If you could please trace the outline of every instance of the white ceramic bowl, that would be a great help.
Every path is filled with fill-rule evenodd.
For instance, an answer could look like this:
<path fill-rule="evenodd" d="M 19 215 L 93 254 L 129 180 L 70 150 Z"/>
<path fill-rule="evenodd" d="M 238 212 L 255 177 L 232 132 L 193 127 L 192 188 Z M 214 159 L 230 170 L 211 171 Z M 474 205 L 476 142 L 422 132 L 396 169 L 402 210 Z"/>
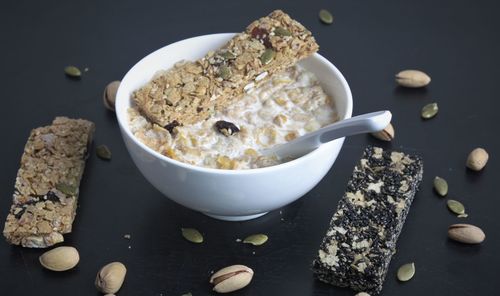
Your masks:
<path fill-rule="evenodd" d="M 166 196 L 176 202 L 189 208 L 218 219 L 234 221 L 253 219 L 293 202 L 311 190 L 324 176 L 329 170 L 339 154 L 344 138 L 327 143 L 308 154 L 292 161 L 271 167 L 247 170 L 221 170 L 194 166 L 171 159 L 151 149 L 134 137 L 129 128 L 127 110 L 131 105 L 131 93 L 147 83 L 158 70 L 170 68 L 175 63 L 181 60 L 195 60 L 204 56 L 206 52 L 220 48 L 235 34 L 226 33 L 200 36 L 180 41 L 164 47 L 150 54 L 141 60 L 125 75 L 118 90 L 115 108 L 121 132 L 127 148 L 133 160 L 141 172 L 149 182 Z M 316 74 L 326 92 L 333 97 L 339 115 L 343 120 L 352 116 L 352 97 L 348 84 L 338 69 L 318 53 L 300 62 L 302 66 Z"/>

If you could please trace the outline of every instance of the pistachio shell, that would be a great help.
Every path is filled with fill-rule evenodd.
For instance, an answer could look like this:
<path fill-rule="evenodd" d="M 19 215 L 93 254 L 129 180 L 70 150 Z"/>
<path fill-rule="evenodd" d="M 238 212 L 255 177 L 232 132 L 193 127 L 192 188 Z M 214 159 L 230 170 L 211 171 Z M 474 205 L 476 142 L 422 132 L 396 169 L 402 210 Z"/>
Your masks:
<path fill-rule="evenodd" d="M 120 262 L 112 262 L 102 267 L 98 273 L 96 277 L 95 285 L 98 290 L 102 293 L 109 293 L 113 294 L 117 292 L 121 287 L 124 281 L 127 270 L 124 264 Z"/>
<path fill-rule="evenodd" d="M 478 244 L 484 241 L 485 237 L 485 233 L 479 227 L 469 224 L 454 224 L 449 227 L 448 232 L 448 237 L 453 240 L 463 243 L 468 244 Z"/>
<path fill-rule="evenodd" d="M 417 70 L 405 70 L 396 74 L 396 82 L 401 86 L 412 88 L 416 88 L 423 87 L 429 84 L 431 80 L 431 78 L 425 73 L 421 71 Z"/>
<path fill-rule="evenodd" d="M 395 131 L 393 126 L 390 122 L 383 130 L 373 133 L 371 133 L 372 136 L 380 140 L 385 141 L 391 141 L 393 140 L 395 135 Z"/>
<path fill-rule="evenodd" d="M 121 82 L 119 81 L 113 81 L 107 85 L 104 91 L 103 98 L 103 102 L 105 107 L 109 110 L 114 112 L 115 110 L 115 104 L 117 91 L 119 87 Z"/>
<path fill-rule="evenodd" d="M 53 271 L 65 271 L 70 269 L 74 267 L 78 264 L 79 260 L 79 254 L 75 247 L 63 246 L 62 247 L 58 247 L 48 251 L 42 254 L 39 258 L 41 265 L 46 268 Z"/>
<path fill-rule="evenodd" d="M 219 293 L 227 293 L 238 290 L 248 285 L 251 281 L 254 273 L 252 269 L 246 266 L 242 265 L 233 265 L 222 269 L 213 274 L 210 279 L 210 283 L 214 285 L 213 290 Z"/>
<path fill-rule="evenodd" d="M 483 169 L 487 163 L 489 158 L 489 155 L 485 149 L 481 148 L 477 148 L 472 151 L 469 154 L 466 162 L 466 166 L 470 169 L 475 171 L 479 171 Z"/>

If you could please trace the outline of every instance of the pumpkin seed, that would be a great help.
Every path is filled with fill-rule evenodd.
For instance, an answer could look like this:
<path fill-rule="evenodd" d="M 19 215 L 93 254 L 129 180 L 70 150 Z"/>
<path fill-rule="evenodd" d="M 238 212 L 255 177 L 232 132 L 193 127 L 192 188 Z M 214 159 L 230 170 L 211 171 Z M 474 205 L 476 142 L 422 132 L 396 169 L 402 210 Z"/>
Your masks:
<path fill-rule="evenodd" d="M 255 246 L 258 246 L 263 244 L 268 241 L 268 236 L 264 234 L 254 234 L 247 237 L 243 240 L 243 243 L 246 243 L 251 244 Z"/>
<path fill-rule="evenodd" d="M 110 150 L 109 149 L 106 145 L 101 145 L 96 148 L 96 153 L 99 158 L 106 160 L 110 160 L 112 155 Z"/>
<path fill-rule="evenodd" d="M 193 228 L 181 228 L 182 234 L 183 237 L 187 240 L 194 243 L 202 243 L 203 241 L 203 237 L 201 233 L 197 230 Z"/>
<path fill-rule="evenodd" d="M 70 77 L 77 78 L 81 77 L 81 70 L 74 66 L 66 66 L 64 70 L 65 74 Z"/>
<path fill-rule="evenodd" d="M 219 53 L 219 57 L 220 56 L 225 59 L 227 60 L 236 58 L 236 56 L 232 53 L 229 51 L 225 51 L 227 52 Z"/>
<path fill-rule="evenodd" d="M 275 57 L 276 53 L 273 49 L 269 48 L 267 48 L 261 56 L 260 59 L 263 65 L 266 65 L 270 63 Z"/>
<path fill-rule="evenodd" d="M 219 77 L 225 80 L 229 79 L 231 76 L 231 72 L 230 68 L 224 65 L 223 65 L 219 67 L 219 69 L 218 73 Z"/>
<path fill-rule="evenodd" d="M 333 17 L 331 13 L 327 10 L 325 9 L 321 9 L 319 12 L 319 17 L 322 22 L 326 24 L 331 24 L 333 21 Z"/>
<path fill-rule="evenodd" d="M 76 186 L 65 183 L 57 183 L 55 186 L 56 189 L 63 193 L 67 195 L 74 196 L 78 193 L 78 189 Z"/>
<path fill-rule="evenodd" d="M 458 215 L 465 214 L 465 209 L 462 203 L 458 202 L 460 201 L 452 200 L 451 199 L 447 201 L 447 205 L 449 209 L 449 210 Z"/>
<path fill-rule="evenodd" d="M 412 263 L 408 263 L 403 265 L 398 269 L 397 273 L 397 277 L 399 281 L 407 281 L 411 279 L 414 276 L 415 272 L 415 266 L 413 262 Z"/>
<path fill-rule="evenodd" d="M 275 28 L 274 32 L 276 36 L 290 36 L 292 35 L 291 32 L 284 28 L 279 26 Z"/>
<path fill-rule="evenodd" d="M 421 113 L 421 117 L 425 119 L 429 119 L 435 116 L 438 112 L 438 107 L 437 103 L 430 103 L 432 104 L 428 104 L 423 107 Z"/>
<path fill-rule="evenodd" d="M 434 179 L 434 188 L 435 190 L 438 194 L 439 195 L 443 197 L 447 195 L 448 191 L 448 184 L 446 180 L 438 176 L 437 175 Z"/>

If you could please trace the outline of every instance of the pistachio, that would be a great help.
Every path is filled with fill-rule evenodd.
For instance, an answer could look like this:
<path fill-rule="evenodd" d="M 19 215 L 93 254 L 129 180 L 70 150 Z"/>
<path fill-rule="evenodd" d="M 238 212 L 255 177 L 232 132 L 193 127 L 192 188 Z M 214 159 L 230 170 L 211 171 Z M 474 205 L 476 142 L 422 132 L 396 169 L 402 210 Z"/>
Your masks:
<path fill-rule="evenodd" d="M 210 283 L 214 285 L 213 291 L 220 293 L 226 293 L 238 290 L 243 288 L 249 284 L 252 279 L 254 273 L 252 269 L 246 266 L 242 265 L 231 265 L 233 266 L 226 267 L 218 271 L 212 275 L 210 279 Z"/>
<path fill-rule="evenodd" d="M 247 237 L 243 240 L 243 243 L 251 244 L 255 246 L 258 246 L 263 244 L 267 242 L 268 238 L 268 236 L 264 234 L 254 234 Z"/>
<path fill-rule="evenodd" d="M 326 24 L 331 24 L 333 21 L 333 16 L 329 11 L 325 9 L 321 9 L 319 12 L 319 17 L 322 22 Z"/>
<path fill-rule="evenodd" d="M 106 145 L 99 145 L 96 149 L 96 153 L 98 157 L 104 160 L 110 160 L 112 155 L 110 150 L 109 149 Z"/>
<path fill-rule="evenodd" d="M 79 254 L 75 247 L 63 246 L 62 247 L 58 247 L 48 251 L 42 254 L 39 258 L 41 265 L 47 269 L 54 271 L 65 271 L 70 269 L 74 267 L 78 264 L 79 260 Z"/>
<path fill-rule="evenodd" d="M 115 103 L 117 91 L 120 85 L 120 81 L 114 81 L 110 83 L 109 83 L 104 90 L 103 97 L 103 102 L 105 107 L 109 110 L 114 112 L 115 110 Z"/>
<path fill-rule="evenodd" d="M 182 234 L 183 237 L 187 240 L 194 243 L 202 243 L 203 241 L 203 237 L 201 233 L 197 230 L 193 228 L 181 228 Z"/>
<path fill-rule="evenodd" d="M 68 66 L 66 67 L 65 67 L 64 71 L 67 76 L 74 78 L 80 78 L 81 76 L 81 70 L 74 66 Z"/>
<path fill-rule="evenodd" d="M 436 192 L 439 195 L 443 197 L 447 195 L 448 191 L 448 184 L 446 180 L 438 176 L 437 175 L 434 179 L 433 185 Z"/>
<path fill-rule="evenodd" d="M 103 293 L 113 294 L 117 292 L 121 287 L 124 281 L 125 277 L 127 271 L 125 265 L 120 262 L 112 262 L 102 267 L 98 273 L 96 277 L 95 285 L 98 290 Z"/>
<path fill-rule="evenodd" d="M 466 163 L 466 166 L 470 169 L 475 171 L 479 171 L 482 170 L 487 163 L 489 158 L 489 156 L 486 150 L 482 148 L 477 148 L 473 150 L 472 150 L 468 156 Z"/>
<path fill-rule="evenodd" d="M 412 88 L 416 88 L 423 87 L 427 85 L 431 82 L 431 78 L 425 73 L 421 71 L 417 70 L 405 70 L 396 74 L 396 82 L 401 86 Z"/>
<path fill-rule="evenodd" d="M 485 233 L 479 227 L 469 224 L 454 224 L 449 226 L 448 233 L 448 237 L 453 240 L 463 243 L 468 244 L 478 244 L 484 241 L 485 237 Z"/>
<path fill-rule="evenodd" d="M 399 281 L 407 281 L 411 279 L 414 276 L 415 272 L 415 266 L 413 262 L 412 263 L 408 263 L 403 265 L 398 269 L 397 273 L 397 277 Z"/>
<path fill-rule="evenodd" d="M 385 141 L 392 141 L 390 140 L 394 139 L 395 133 L 394 128 L 390 122 L 383 130 L 373 133 L 371 133 L 372 136 L 380 140 Z"/>

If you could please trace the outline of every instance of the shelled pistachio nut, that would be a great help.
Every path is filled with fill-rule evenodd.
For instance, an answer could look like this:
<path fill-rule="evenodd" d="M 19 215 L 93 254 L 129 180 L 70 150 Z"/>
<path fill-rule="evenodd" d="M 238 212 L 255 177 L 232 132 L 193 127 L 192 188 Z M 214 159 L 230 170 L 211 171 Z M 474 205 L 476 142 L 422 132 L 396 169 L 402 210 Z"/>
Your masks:
<path fill-rule="evenodd" d="M 219 293 L 227 293 L 241 289 L 248 285 L 251 281 L 254 273 L 252 269 L 246 266 L 242 265 L 231 265 L 233 266 L 226 267 L 218 271 L 212 275 L 210 279 L 210 283 L 214 285 L 213 290 Z"/>
<path fill-rule="evenodd" d="M 372 136 L 380 140 L 385 141 L 391 141 L 394 139 L 395 135 L 395 131 L 393 126 L 390 122 L 383 130 L 377 132 L 371 133 Z"/>
<path fill-rule="evenodd" d="M 121 82 L 119 81 L 114 81 L 110 83 L 106 86 L 106 87 L 103 94 L 103 102 L 105 107 L 109 110 L 114 112 L 115 110 L 115 104 L 117 91 L 119 87 Z"/>
<path fill-rule="evenodd" d="M 448 233 L 448 237 L 453 240 L 463 243 L 468 244 L 478 244 L 484 241 L 485 237 L 485 233 L 479 227 L 469 224 L 454 224 L 449 226 Z"/>
<path fill-rule="evenodd" d="M 472 150 L 468 156 L 466 163 L 466 166 L 470 169 L 475 171 L 479 171 L 482 170 L 487 163 L 489 158 L 489 155 L 484 148 L 477 148 L 473 150 Z"/>
<path fill-rule="evenodd" d="M 78 264 L 79 260 L 79 254 L 75 247 L 63 246 L 62 247 L 58 247 L 48 251 L 42 254 L 39 258 L 41 265 L 46 268 L 53 271 L 65 271 L 70 269 L 74 267 Z"/>
<path fill-rule="evenodd" d="M 105 294 L 113 294 L 117 292 L 121 287 L 124 281 L 125 277 L 127 271 L 125 265 L 120 262 L 112 262 L 102 267 L 98 273 L 96 279 L 95 284 L 97 289 L 101 292 Z"/>
<path fill-rule="evenodd" d="M 431 78 L 425 73 L 421 71 L 417 70 L 405 70 L 396 74 L 396 81 L 400 86 L 412 88 L 416 88 L 423 87 L 427 85 L 431 82 Z"/>

